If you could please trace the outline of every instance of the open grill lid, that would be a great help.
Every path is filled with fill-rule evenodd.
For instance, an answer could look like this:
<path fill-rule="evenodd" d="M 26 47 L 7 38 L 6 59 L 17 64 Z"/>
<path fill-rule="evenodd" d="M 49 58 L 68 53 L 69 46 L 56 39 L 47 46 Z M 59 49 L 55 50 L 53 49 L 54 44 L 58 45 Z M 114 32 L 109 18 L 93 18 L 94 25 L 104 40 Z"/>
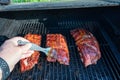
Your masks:
<path fill-rule="evenodd" d="M 32 3 L 31 0 L 0 0 L 0 3 L 5 4 L 9 4 L 7 5 L 0 5 L 0 11 L 14 11 L 18 10 L 16 11 L 23 10 L 36 10 L 51 9 L 56 9 L 71 8 L 80 8 L 95 7 L 99 7 L 114 6 L 119 6 L 120 4 L 120 0 L 42 0 L 40 1 L 36 0 L 32 0 Z"/>

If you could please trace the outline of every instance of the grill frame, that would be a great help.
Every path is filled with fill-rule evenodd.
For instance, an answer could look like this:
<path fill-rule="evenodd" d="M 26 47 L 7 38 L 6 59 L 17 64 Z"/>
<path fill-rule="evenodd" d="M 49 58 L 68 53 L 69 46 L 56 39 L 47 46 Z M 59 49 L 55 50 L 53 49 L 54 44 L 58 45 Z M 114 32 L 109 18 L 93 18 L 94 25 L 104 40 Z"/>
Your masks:
<path fill-rule="evenodd" d="M 49 13 L 50 14 L 44 14 L 48 12 L 35 11 L 30 14 L 23 16 L 22 12 L 18 13 L 16 11 L 16 13 L 3 16 L 0 17 L 1 26 L 0 29 L 0 34 L 9 37 L 9 38 L 17 35 L 24 36 L 27 32 L 42 34 L 43 39 L 42 40 L 42 46 L 45 47 L 46 39 L 45 40 L 46 34 L 47 33 L 61 33 L 66 37 L 69 50 L 70 50 L 70 66 L 67 66 L 61 65 L 58 63 L 51 63 L 47 62 L 44 54 L 41 54 L 42 58 L 39 59 L 39 64 L 35 66 L 32 70 L 29 71 L 24 73 L 20 73 L 19 70 L 19 64 L 17 64 L 14 70 L 11 74 L 8 79 L 17 80 L 15 79 L 22 80 L 26 79 L 33 80 L 76 80 L 80 79 L 87 80 L 94 80 L 98 79 L 105 80 L 111 79 L 110 80 L 114 79 L 115 80 L 120 79 L 118 71 L 119 72 L 120 71 L 119 66 L 119 59 L 117 62 L 117 59 L 115 55 L 119 54 L 119 51 L 117 54 L 116 51 L 117 51 L 115 46 L 112 45 L 115 44 L 110 42 L 112 42 L 108 34 L 108 33 L 105 32 L 105 28 L 103 27 L 107 26 L 103 23 L 106 23 L 104 19 L 101 19 L 101 18 L 100 14 L 98 17 L 96 14 L 92 15 L 91 16 L 92 12 L 88 12 L 91 14 L 87 15 L 88 13 L 83 14 L 85 13 L 70 15 L 74 13 L 75 13 L 79 12 L 78 11 L 70 13 L 71 14 L 65 12 L 65 11 Z M 97 39 L 100 44 L 101 51 L 102 55 L 102 58 L 99 60 L 97 65 L 93 65 L 85 69 L 82 63 L 73 39 L 69 32 L 70 30 L 75 28 L 76 25 L 76 28 L 80 26 L 88 30 L 93 33 L 93 34 Z M 1 43 L 3 43 L 2 40 Z M 85 12 L 87 11 L 86 9 Z M 9 16 L 12 15 L 14 16 Z M 34 31 L 37 30 L 39 31 Z M 54 75 L 57 74 L 56 76 Z"/>

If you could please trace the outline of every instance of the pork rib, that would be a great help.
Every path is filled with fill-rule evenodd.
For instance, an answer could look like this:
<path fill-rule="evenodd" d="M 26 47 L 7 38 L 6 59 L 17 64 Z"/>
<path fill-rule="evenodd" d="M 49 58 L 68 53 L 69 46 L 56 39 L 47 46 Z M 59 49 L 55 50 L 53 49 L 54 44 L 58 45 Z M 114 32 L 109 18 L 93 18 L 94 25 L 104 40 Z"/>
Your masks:
<path fill-rule="evenodd" d="M 85 67 L 89 66 L 87 65 L 96 64 L 99 59 L 100 59 L 101 55 L 101 54 L 100 50 L 99 45 L 96 39 L 93 35 L 91 35 L 93 34 L 88 31 L 83 29 L 73 29 L 75 30 L 71 30 L 71 34 L 73 37 L 75 41 L 78 48 L 78 49 L 81 59 L 85 66 Z"/>
<path fill-rule="evenodd" d="M 40 54 L 38 51 L 34 51 L 34 52 L 31 56 L 20 60 L 20 62 L 21 70 L 20 68 L 21 72 L 24 72 L 29 70 L 33 68 L 36 63 L 37 65 Z M 36 44 L 39 45 L 41 44 L 41 36 L 36 34 L 29 34 L 31 33 L 27 34 L 24 38 L 25 38 L 31 42 Z"/>
<path fill-rule="evenodd" d="M 54 62 L 58 61 L 60 64 L 69 65 L 69 59 L 70 61 L 69 57 L 69 53 L 66 41 L 64 36 L 60 34 L 47 34 L 47 39 L 46 43 L 47 41 L 46 45 L 47 47 L 51 47 L 57 51 L 57 58 L 55 59 L 56 58 L 52 58 L 49 56 L 48 55 L 47 60 L 50 62 Z"/>

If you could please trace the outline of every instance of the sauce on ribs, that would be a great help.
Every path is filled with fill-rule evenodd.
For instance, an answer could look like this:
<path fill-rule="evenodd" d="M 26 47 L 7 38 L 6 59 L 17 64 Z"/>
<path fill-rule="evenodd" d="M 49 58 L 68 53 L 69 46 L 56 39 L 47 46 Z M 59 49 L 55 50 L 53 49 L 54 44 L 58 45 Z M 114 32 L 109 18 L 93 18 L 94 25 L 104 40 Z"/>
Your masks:
<path fill-rule="evenodd" d="M 87 65 L 96 64 L 99 59 L 100 59 L 101 55 L 101 54 L 100 50 L 99 45 L 96 39 L 93 35 L 91 35 L 93 34 L 88 31 L 83 29 L 75 29 L 71 31 L 71 33 L 75 41 L 80 55 L 81 59 L 85 66 L 85 67 L 89 66 Z"/>
<path fill-rule="evenodd" d="M 33 68 L 36 63 L 37 65 L 40 54 L 38 51 L 34 51 L 34 52 L 31 56 L 20 60 L 20 62 L 21 70 L 20 68 L 21 72 L 24 72 L 29 70 Z M 27 34 L 24 38 L 25 38 L 31 42 L 36 44 L 39 45 L 41 44 L 41 36 L 36 34 L 29 34 L 31 33 Z"/>
<path fill-rule="evenodd" d="M 46 45 L 47 47 L 51 47 L 56 50 L 57 54 L 57 58 L 53 58 L 49 56 L 47 57 L 47 61 L 52 62 L 56 62 L 57 60 L 60 64 L 69 65 L 69 59 L 70 61 L 69 57 L 69 53 L 67 45 L 67 43 L 64 36 L 60 34 L 47 34 L 47 39 L 46 43 L 47 41 Z"/>

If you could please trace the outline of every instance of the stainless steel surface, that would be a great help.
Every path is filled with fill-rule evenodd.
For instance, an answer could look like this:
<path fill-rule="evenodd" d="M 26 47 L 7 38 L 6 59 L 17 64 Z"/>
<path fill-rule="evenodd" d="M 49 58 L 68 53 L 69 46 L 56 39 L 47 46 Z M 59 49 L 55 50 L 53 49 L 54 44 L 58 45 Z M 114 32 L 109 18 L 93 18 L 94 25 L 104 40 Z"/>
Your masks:
<path fill-rule="evenodd" d="M 95 7 L 99 7 L 114 6 L 120 6 L 120 1 L 118 0 L 73 0 L 71 1 L 62 1 L 48 2 L 34 2 L 32 3 L 28 2 L 22 3 L 12 3 L 8 5 L 6 5 L 0 6 L 0 11 L 12 11 L 27 10 L 36 10 L 51 9 L 57 9 L 72 8 L 80 8 Z"/>

